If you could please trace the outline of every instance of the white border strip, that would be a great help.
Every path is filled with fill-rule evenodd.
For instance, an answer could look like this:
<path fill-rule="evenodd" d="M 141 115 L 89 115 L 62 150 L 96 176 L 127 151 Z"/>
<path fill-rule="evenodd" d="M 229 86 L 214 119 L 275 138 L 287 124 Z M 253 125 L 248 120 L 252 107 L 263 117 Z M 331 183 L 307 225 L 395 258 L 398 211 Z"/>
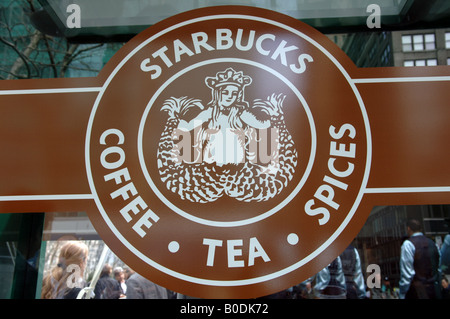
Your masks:
<path fill-rule="evenodd" d="M 445 186 L 443 187 L 407 187 L 385 188 L 366 188 L 365 193 L 373 194 L 392 193 L 419 193 L 440 192 L 450 192 L 450 186 Z"/>
<path fill-rule="evenodd" d="M 86 87 L 82 88 L 64 88 L 42 89 L 30 89 L 8 90 L 0 90 L 0 96 L 5 95 L 16 95 L 39 94 L 44 94 L 67 93 L 98 92 L 103 88 L 99 87 Z"/>
<path fill-rule="evenodd" d="M 0 196 L 0 202 L 11 201 L 27 201 L 54 200 L 75 200 L 94 199 L 94 196 L 91 194 L 68 194 L 64 195 L 18 195 L 4 196 Z"/>
<path fill-rule="evenodd" d="M 446 81 L 450 81 L 450 76 L 432 76 L 428 77 L 427 76 L 423 77 L 403 77 L 381 78 L 369 78 L 353 79 L 354 84 L 363 83 L 388 83 L 409 82 L 433 82 Z"/>

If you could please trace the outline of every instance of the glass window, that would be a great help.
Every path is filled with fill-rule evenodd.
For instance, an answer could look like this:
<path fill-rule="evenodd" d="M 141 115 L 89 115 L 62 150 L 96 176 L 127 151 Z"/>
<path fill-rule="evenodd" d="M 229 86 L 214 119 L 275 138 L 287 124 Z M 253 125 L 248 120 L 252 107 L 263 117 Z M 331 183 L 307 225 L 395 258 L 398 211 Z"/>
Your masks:
<path fill-rule="evenodd" d="M 413 38 L 413 50 L 416 51 L 420 51 L 424 50 L 424 46 L 423 35 L 414 35 Z"/>
<path fill-rule="evenodd" d="M 386 66 L 388 66 L 390 61 L 389 61 L 391 57 L 390 52 L 391 54 L 391 50 L 390 46 L 387 46 L 385 50 L 383 51 L 382 58 L 382 64 Z"/>
<path fill-rule="evenodd" d="M 445 35 L 445 47 L 446 49 L 450 49 L 450 32 L 446 32 Z"/>
<path fill-rule="evenodd" d="M 425 37 L 425 50 L 434 50 L 436 48 L 435 45 L 435 34 L 426 34 Z"/>
<path fill-rule="evenodd" d="M 36 293 L 40 260 L 39 255 L 41 247 L 41 240 L 43 225 L 44 214 L 40 214 L 26 213 L 27 214 L 16 213 L 12 214 L 0 213 L 0 299 L 34 299 Z"/>
<path fill-rule="evenodd" d="M 415 60 L 407 60 L 403 61 L 403 66 L 407 67 L 418 66 L 437 66 L 437 59 L 419 59 Z"/>
<path fill-rule="evenodd" d="M 126 281 L 134 272 L 131 268 L 115 255 L 105 244 L 97 234 L 86 213 L 82 212 L 75 212 L 71 213 L 46 213 L 40 255 L 41 264 L 39 268 L 39 275 L 36 286 L 36 299 L 55 299 L 59 298 L 74 299 L 84 294 L 83 288 L 94 288 L 95 299 L 133 299 L 137 298 L 136 292 L 128 288 Z M 173 297 L 173 292 L 152 283 L 148 288 L 159 292 L 161 297 Z M 104 290 L 99 289 L 116 282 L 120 283 Z"/>
<path fill-rule="evenodd" d="M 417 34 L 413 35 L 402 35 L 402 48 L 403 52 L 417 51 L 432 50 L 436 50 L 436 45 L 435 34 Z"/>
<path fill-rule="evenodd" d="M 427 66 L 437 66 L 437 59 L 427 59 Z"/>
<path fill-rule="evenodd" d="M 416 60 L 415 63 L 416 66 L 424 66 L 426 65 L 426 61 L 421 59 L 420 60 Z"/>
<path fill-rule="evenodd" d="M 405 52 L 412 51 L 412 37 L 410 35 L 402 36 L 402 41 L 403 51 Z"/>

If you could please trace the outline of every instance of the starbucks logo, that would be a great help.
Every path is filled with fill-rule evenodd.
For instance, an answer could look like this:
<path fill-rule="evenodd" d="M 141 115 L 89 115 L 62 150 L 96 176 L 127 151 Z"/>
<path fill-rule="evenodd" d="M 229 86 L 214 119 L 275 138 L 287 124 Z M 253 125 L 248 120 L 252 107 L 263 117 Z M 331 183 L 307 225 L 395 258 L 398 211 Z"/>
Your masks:
<path fill-rule="evenodd" d="M 371 148 L 369 125 L 362 100 L 347 72 L 349 64 L 345 55 L 322 35 L 297 20 L 262 9 L 246 10 L 233 6 L 194 10 L 168 19 L 142 32 L 117 53 L 106 67 L 104 84 L 93 107 L 87 131 L 86 148 L 87 175 L 98 209 L 91 219 L 105 242 L 134 269 L 160 285 L 187 295 L 202 297 L 252 297 L 270 294 L 297 284 L 319 271 L 338 255 L 337 246 L 345 248 L 355 231 L 348 228 L 349 222 L 359 218 L 355 214 L 367 182 Z"/>

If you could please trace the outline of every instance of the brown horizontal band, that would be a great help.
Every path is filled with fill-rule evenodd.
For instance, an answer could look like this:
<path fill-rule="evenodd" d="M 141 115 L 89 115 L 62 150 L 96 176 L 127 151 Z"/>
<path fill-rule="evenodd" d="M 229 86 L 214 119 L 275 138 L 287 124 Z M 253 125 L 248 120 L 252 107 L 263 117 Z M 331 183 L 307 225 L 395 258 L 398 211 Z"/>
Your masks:
<path fill-rule="evenodd" d="M 383 194 L 378 205 L 387 205 L 392 203 L 415 204 L 440 204 L 448 202 L 448 193 L 450 189 L 450 169 L 446 163 L 450 153 L 446 143 L 450 138 L 450 131 L 446 122 L 450 116 L 446 100 L 450 97 L 450 78 L 445 67 L 413 69 L 404 68 L 359 69 L 359 76 L 353 79 L 364 101 L 370 123 L 372 139 L 372 164 L 366 192 L 372 196 Z"/>
<path fill-rule="evenodd" d="M 0 124 L 2 156 L 0 160 L 0 174 L 4 181 L 0 186 L 0 206 L 2 212 L 53 211 L 80 209 L 85 205 L 93 205 L 91 192 L 87 181 L 84 157 L 86 129 L 92 107 L 103 84 L 101 78 L 79 78 L 75 79 L 47 79 L 20 81 L 1 81 L 0 98 L 1 111 Z M 369 120 L 372 145 L 372 156 L 370 173 L 366 191 L 377 205 L 386 205 L 391 203 L 432 204 L 446 202 L 450 191 L 450 168 L 448 164 L 450 132 L 448 125 L 450 92 L 450 79 L 445 67 L 422 67 L 420 69 L 388 68 L 358 69 L 352 80 L 361 95 Z M 376 198 L 383 193 L 380 203 Z"/>

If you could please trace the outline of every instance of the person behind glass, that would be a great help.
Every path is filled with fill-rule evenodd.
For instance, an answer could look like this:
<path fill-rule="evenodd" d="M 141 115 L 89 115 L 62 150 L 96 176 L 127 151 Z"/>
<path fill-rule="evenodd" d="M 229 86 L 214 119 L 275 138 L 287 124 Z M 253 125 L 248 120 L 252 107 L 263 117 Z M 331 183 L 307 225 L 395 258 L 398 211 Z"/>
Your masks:
<path fill-rule="evenodd" d="M 442 289 L 442 299 L 446 299 L 446 300 L 450 299 L 450 289 L 448 279 L 445 277 L 443 277 L 441 281 Z"/>
<path fill-rule="evenodd" d="M 450 234 L 447 234 L 444 239 L 443 243 L 441 247 L 440 254 L 441 254 L 440 267 L 442 274 L 445 275 L 450 276 Z"/>
<path fill-rule="evenodd" d="M 400 281 L 399 286 L 400 290 L 399 295 L 400 299 L 439 299 L 441 296 L 440 292 L 441 288 L 439 266 L 440 254 L 434 242 L 422 234 L 420 222 L 414 219 L 407 221 L 407 231 L 409 238 L 404 241 L 401 247 L 400 266 Z"/>
<path fill-rule="evenodd" d="M 313 276 L 296 285 L 292 287 L 292 299 L 313 299 L 315 298 L 313 288 L 313 281 L 315 277 L 316 276 Z"/>
<path fill-rule="evenodd" d="M 323 299 L 346 299 L 346 285 L 344 273 L 343 271 L 341 257 L 339 256 L 332 261 L 329 265 L 320 271 L 315 275 L 315 284 L 313 290 L 316 298 Z"/>
<path fill-rule="evenodd" d="M 170 291 L 156 284 L 145 278 L 141 275 L 135 272 L 127 279 L 127 299 L 169 299 L 170 295 Z"/>
<path fill-rule="evenodd" d="M 41 299 L 76 299 L 81 289 L 85 287 L 86 284 L 83 278 L 87 260 L 89 249 L 84 243 L 76 241 L 71 241 L 66 243 L 61 247 L 58 260 L 57 266 L 53 268 L 48 275 L 44 277 L 41 294 Z"/>
<path fill-rule="evenodd" d="M 112 272 L 112 268 L 109 264 L 105 264 L 98 280 L 95 286 L 94 291 L 94 295 L 95 293 L 94 299 L 119 299 L 121 295 L 120 283 L 111 277 Z"/>
<path fill-rule="evenodd" d="M 366 292 L 363 274 L 362 275 L 361 263 L 358 251 L 353 245 L 349 245 L 345 250 L 340 256 L 342 264 L 342 268 L 344 275 L 346 283 L 346 295 L 347 299 L 362 299 L 366 298 Z"/>
<path fill-rule="evenodd" d="M 125 280 L 126 282 L 130 277 L 131 275 L 135 273 L 134 270 L 130 269 L 132 268 L 126 267 L 125 267 L 123 271 Z"/>
<path fill-rule="evenodd" d="M 114 277 L 117 281 L 119 283 L 119 287 L 121 292 L 120 298 L 122 299 L 125 298 L 126 294 L 127 288 L 125 277 L 125 273 L 122 267 L 116 267 L 114 270 Z"/>

